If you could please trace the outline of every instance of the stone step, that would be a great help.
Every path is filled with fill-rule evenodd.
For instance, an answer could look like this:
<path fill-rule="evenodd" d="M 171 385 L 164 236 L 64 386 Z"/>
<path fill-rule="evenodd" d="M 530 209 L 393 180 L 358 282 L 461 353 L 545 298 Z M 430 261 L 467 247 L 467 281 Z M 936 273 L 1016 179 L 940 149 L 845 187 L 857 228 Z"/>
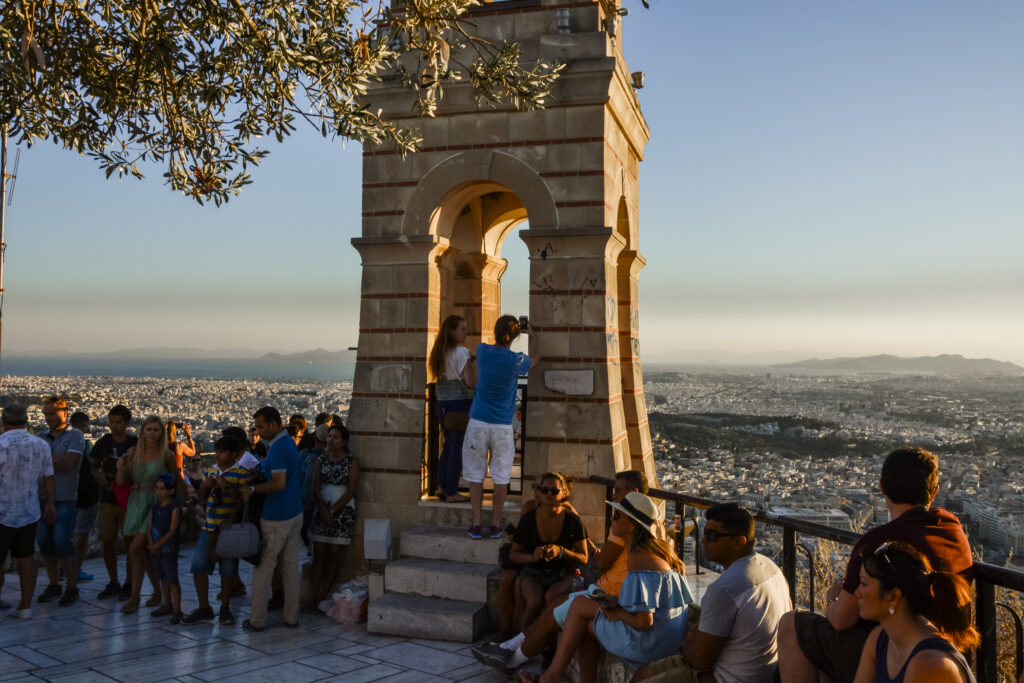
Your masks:
<path fill-rule="evenodd" d="M 415 557 L 408 557 L 394 561 L 387 565 L 385 572 L 385 591 L 389 593 L 402 593 L 483 603 L 488 602 L 489 580 L 499 580 L 501 570 L 496 563 L 484 564 Z"/>
<path fill-rule="evenodd" d="M 442 560 L 454 560 L 497 567 L 498 562 L 498 550 L 502 544 L 511 540 L 508 536 L 498 539 L 472 539 L 467 536 L 465 528 L 417 524 L 406 528 L 401 535 L 400 554 L 404 557 L 413 557 Z"/>
<path fill-rule="evenodd" d="M 367 615 L 367 630 L 371 633 L 468 643 L 476 642 L 487 631 L 487 615 L 485 605 L 478 603 L 395 593 L 386 593 L 369 603 Z"/>
<path fill-rule="evenodd" d="M 433 498 L 425 498 L 419 502 L 420 519 L 425 523 L 443 526 L 459 527 L 466 529 L 472 524 L 472 510 L 469 502 L 457 503 L 443 503 Z M 504 506 L 502 528 L 509 523 L 516 523 L 521 515 L 519 500 L 508 500 Z M 492 517 L 492 511 L 490 503 L 485 499 L 482 511 L 482 516 L 488 526 Z"/>

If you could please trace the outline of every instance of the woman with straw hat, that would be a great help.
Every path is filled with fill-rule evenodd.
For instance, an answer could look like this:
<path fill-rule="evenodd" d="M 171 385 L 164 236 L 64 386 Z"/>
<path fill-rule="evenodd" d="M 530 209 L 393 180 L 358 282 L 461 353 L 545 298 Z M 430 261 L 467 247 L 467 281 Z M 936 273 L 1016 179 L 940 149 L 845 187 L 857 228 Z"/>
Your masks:
<path fill-rule="evenodd" d="M 676 653 L 684 634 L 686 619 L 686 605 L 693 599 L 683 574 L 683 565 L 667 542 L 660 538 L 661 514 L 653 500 L 639 492 L 631 492 L 619 503 L 608 501 L 613 510 L 613 520 L 622 515 L 629 517 L 634 523 L 628 549 L 628 571 L 617 600 L 597 595 L 588 600 L 573 600 L 552 665 L 539 677 L 520 670 L 520 680 L 556 683 L 576 651 L 580 651 L 582 680 L 593 680 L 602 648 L 636 664 L 650 661 Z M 527 659 L 520 649 L 507 662 L 510 668 L 521 666 Z"/>

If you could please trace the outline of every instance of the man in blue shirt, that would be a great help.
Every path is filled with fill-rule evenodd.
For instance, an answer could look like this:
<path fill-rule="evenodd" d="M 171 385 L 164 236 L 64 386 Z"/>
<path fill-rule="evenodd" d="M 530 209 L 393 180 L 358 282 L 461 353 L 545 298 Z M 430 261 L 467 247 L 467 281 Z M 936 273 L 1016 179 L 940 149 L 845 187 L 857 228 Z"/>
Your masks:
<path fill-rule="evenodd" d="M 481 512 L 483 493 L 483 482 L 487 474 L 489 454 L 491 478 L 494 484 L 492 521 L 486 536 L 497 538 L 502 537 L 501 518 L 514 458 L 514 438 L 512 425 L 515 414 L 515 403 L 519 376 L 524 375 L 537 363 L 537 336 L 527 323 L 524 329 L 515 316 L 505 315 L 496 321 L 494 333 L 496 343 L 492 345 L 481 343 L 476 347 L 477 381 L 463 445 L 463 476 L 470 485 L 470 495 L 473 518 L 467 534 L 473 538 L 481 538 L 484 534 L 481 525 Z M 529 335 L 528 354 L 513 352 L 509 347 L 521 332 Z"/>
<path fill-rule="evenodd" d="M 265 629 L 271 581 L 279 562 L 284 594 L 283 618 L 287 627 L 298 626 L 300 579 L 298 562 L 302 516 L 302 493 L 300 483 L 300 460 L 295 442 L 284 428 L 279 411 L 267 405 L 254 413 L 254 426 L 261 439 L 268 447 L 267 456 L 260 465 L 267 482 L 242 488 L 243 499 L 247 501 L 255 493 L 265 495 L 260 523 L 265 545 L 258 565 L 253 572 L 250 617 L 242 625 L 248 631 L 261 631 Z"/>

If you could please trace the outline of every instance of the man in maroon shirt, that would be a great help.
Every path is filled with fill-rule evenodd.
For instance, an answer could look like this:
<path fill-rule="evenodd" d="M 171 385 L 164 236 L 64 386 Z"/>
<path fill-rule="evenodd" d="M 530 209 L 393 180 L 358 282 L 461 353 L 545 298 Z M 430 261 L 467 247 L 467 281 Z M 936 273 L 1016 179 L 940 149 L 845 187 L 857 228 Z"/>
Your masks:
<path fill-rule="evenodd" d="M 875 623 L 859 619 L 858 604 L 854 593 L 859 583 L 859 574 L 863 555 L 887 541 L 901 541 L 911 544 L 926 555 L 936 570 L 959 573 L 970 579 L 973 560 L 967 538 L 957 517 L 942 508 L 929 508 L 938 488 L 938 460 L 934 454 L 919 448 L 903 448 L 890 453 L 883 464 L 880 485 L 888 507 L 891 521 L 868 531 L 855 544 L 842 581 L 833 586 L 828 595 L 829 603 L 824 616 L 802 611 L 789 612 L 781 618 L 778 635 L 780 678 L 787 683 L 817 683 L 821 671 L 840 683 L 853 682 L 863 645 Z"/>

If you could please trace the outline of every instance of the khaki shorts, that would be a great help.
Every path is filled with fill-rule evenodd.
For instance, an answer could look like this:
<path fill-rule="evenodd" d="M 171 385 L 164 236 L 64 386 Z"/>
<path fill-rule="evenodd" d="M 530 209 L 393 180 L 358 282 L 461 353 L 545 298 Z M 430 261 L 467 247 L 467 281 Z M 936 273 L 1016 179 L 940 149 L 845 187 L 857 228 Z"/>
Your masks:
<path fill-rule="evenodd" d="M 97 537 L 99 541 L 106 543 L 116 541 L 121 531 L 123 525 L 125 513 L 118 504 L 114 503 L 101 502 L 100 506 L 97 530 Z"/>
<path fill-rule="evenodd" d="M 683 661 L 681 655 L 674 655 L 654 661 L 648 665 L 653 675 L 645 680 L 649 683 L 717 683 L 712 671 L 696 671 Z"/>

